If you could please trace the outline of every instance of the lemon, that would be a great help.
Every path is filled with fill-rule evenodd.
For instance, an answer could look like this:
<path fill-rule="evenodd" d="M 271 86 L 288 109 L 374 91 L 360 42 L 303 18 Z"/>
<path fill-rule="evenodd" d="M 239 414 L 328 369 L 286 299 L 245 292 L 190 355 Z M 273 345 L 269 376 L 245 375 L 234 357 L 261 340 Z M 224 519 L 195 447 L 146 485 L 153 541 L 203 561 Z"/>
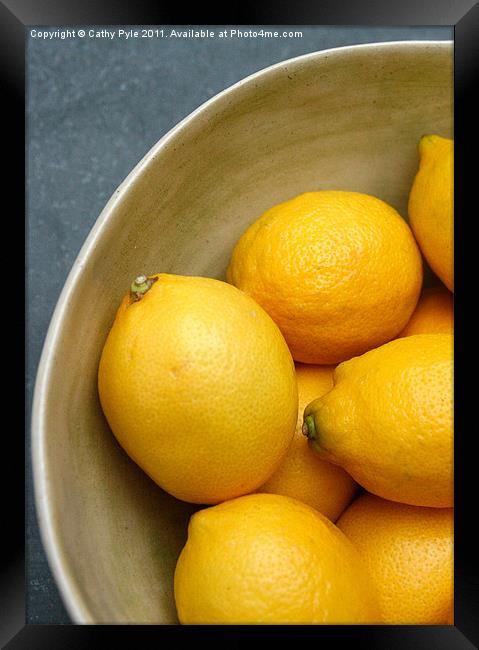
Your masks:
<path fill-rule="evenodd" d="M 336 524 L 354 544 L 362 555 L 377 591 L 383 622 L 390 624 L 444 624 L 449 621 L 453 602 L 453 510 L 448 508 L 427 508 L 391 502 L 370 494 L 363 494 L 345 511 Z"/>
<path fill-rule="evenodd" d="M 333 366 L 321 366 L 296 363 L 296 373 L 298 385 L 299 403 L 298 422 L 293 440 L 279 467 L 267 482 L 260 487 L 259 491 L 288 496 L 301 501 L 316 509 L 334 522 L 352 499 L 357 489 L 357 484 L 342 468 L 320 458 L 309 446 L 308 440 L 302 431 L 303 413 L 305 407 L 313 399 L 329 391 L 333 386 Z"/>
<path fill-rule="evenodd" d="M 341 364 L 335 369 L 333 389 L 307 406 L 304 415 L 304 427 L 314 449 L 325 459 L 340 465 L 361 485 L 371 492 L 386 499 L 420 506 L 449 507 L 453 505 L 453 411 L 452 368 L 453 336 L 449 334 L 417 334 L 395 340 Z"/>
<path fill-rule="evenodd" d="M 227 283 L 212 279 L 160 274 L 138 279 L 122 302 L 104 346 L 99 367 L 98 383 L 101 405 L 113 433 L 130 457 L 162 488 L 179 499 L 197 503 L 217 503 L 255 490 L 274 472 L 291 442 L 297 419 L 298 400 L 294 363 L 281 332 L 264 310 L 249 297 Z"/>
<path fill-rule="evenodd" d="M 305 193 L 270 208 L 245 231 L 235 246 L 227 272 L 227 280 L 252 296 L 271 316 L 280 328 L 290 348 L 295 361 L 328 365 L 335 364 L 376 347 L 397 336 L 406 324 L 416 307 L 422 284 L 422 258 L 410 228 L 395 209 L 376 197 L 357 192 L 335 191 L 319 191 Z"/>
<path fill-rule="evenodd" d="M 410 193 L 408 207 L 409 221 L 422 252 L 433 270 L 449 289 L 453 292 L 453 220 L 454 146 L 453 140 L 434 134 L 423 136 L 419 143 L 419 168 L 414 179 Z"/>
<path fill-rule="evenodd" d="M 266 494 L 255 494 L 241 497 L 195 513 L 190 520 L 187 542 L 178 559 L 174 579 L 175 602 L 180 622 L 186 624 L 376 623 L 379 619 L 379 612 L 373 585 L 357 550 L 341 531 L 325 517 L 305 504 L 285 496 Z"/>
<path fill-rule="evenodd" d="M 453 294 L 442 285 L 424 289 L 419 300 L 417 307 L 406 326 L 399 335 L 401 337 L 415 334 L 430 333 L 448 333 L 453 334 L 453 321 L 454 317 L 453 308 Z"/>

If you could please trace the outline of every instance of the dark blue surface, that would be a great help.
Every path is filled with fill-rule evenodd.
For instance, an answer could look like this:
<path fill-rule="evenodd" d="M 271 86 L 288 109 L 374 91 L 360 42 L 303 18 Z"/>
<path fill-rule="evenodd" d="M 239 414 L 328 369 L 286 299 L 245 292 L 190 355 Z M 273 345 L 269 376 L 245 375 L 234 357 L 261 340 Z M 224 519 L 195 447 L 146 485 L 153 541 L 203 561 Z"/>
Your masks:
<path fill-rule="evenodd" d="M 101 210 L 118 185 L 155 142 L 179 121 L 215 94 L 248 75 L 279 61 L 310 52 L 353 44 L 401 40 L 453 40 L 453 30 L 449 27 L 372 28 L 368 27 L 295 27 L 287 29 L 302 30 L 302 38 L 265 39 L 259 38 L 180 38 L 120 40 L 82 38 L 42 40 L 27 35 L 27 127 L 28 131 L 27 210 L 28 309 L 27 362 L 28 422 L 36 370 L 48 325 L 59 294 L 80 248 Z M 48 567 L 39 534 L 32 491 L 29 438 L 27 444 L 27 511 L 26 515 L 27 563 L 27 623 L 71 623 Z M 118 31 L 118 26 L 95 28 Z M 40 27 L 43 32 L 64 29 Z M 216 35 L 222 28 L 214 25 Z M 166 34 L 173 28 L 166 25 Z"/>

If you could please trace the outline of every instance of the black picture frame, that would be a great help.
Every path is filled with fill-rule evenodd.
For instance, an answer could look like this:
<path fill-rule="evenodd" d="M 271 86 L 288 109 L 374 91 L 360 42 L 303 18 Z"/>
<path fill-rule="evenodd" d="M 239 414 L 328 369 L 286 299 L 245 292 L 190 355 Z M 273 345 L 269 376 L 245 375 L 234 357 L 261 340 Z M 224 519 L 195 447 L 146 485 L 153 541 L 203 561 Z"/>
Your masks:
<path fill-rule="evenodd" d="M 268 2 L 259 7 L 250 2 L 211 15 L 202 7 L 202 14 L 191 13 L 187 18 L 178 14 L 178 9 L 146 1 L 131 3 L 110 1 L 95 5 L 77 1 L 43 0 L 36 2 L 10 0 L 0 4 L 1 85 L 9 99 L 7 106 L 7 125 L 20 122 L 19 131 L 24 126 L 25 34 L 29 25 L 175 24 L 202 25 L 212 24 L 359 25 L 448 25 L 454 27 L 455 69 L 455 214 L 463 215 L 470 186 L 461 157 L 471 145 L 473 97 L 479 59 L 479 5 L 470 0 L 459 2 L 432 0 L 418 2 L 407 0 L 397 3 L 380 1 L 338 3 L 331 0 L 320 3 L 284 3 L 278 7 Z M 468 495 L 474 494 L 472 441 L 461 435 L 464 411 L 462 394 L 456 387 L 455 511 L 455 626 L 298 626 L 216 628 L 189 626 L 85 626 L 25 625 L 24 514 L 21 504 L 15 503 L 9 521 L 6 551 L 3 556 L 1 577 L 2 609 L 0 631 L 1 646 L 14 650 L 22 648 L 88 648 L 112 643 L 115 636 L 135 645 L 152 640 L 166 642 L 215 640 L 242 647 L 256 640 L 267 640 L 278 637 L 288 644 L 297 640 L 332 643 L 348 642 L 362 648 L 435 650 L 477 647 L 479 642 L 479 584 L 476 542 L 468 515 Z M 12 443 L 12 462 L 7 476 L 8 500 L 13 502 L 24 493 L 24 448 L 17 435 L 17 449 Z M 8 151 L 10 187 L 24 184 L 24 148 L 18 143 Z M 457 253 L 462 237 L 456 224 L 456 290 L 455 295 L 456 331 L 461 330 L 462 316 L 456 305 L 461 304 L 465 266 Z M 24 234 L 20 226 L 18 242 L 24 241 Z M 25 422 L 26 436 L 30 425 Z"/>

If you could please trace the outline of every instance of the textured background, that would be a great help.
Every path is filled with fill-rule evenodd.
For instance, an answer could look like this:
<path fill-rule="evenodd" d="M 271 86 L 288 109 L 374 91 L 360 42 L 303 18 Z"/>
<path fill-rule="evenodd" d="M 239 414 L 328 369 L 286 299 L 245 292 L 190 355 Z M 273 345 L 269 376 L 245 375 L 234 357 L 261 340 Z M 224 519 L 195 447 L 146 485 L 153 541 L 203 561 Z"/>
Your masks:
<path fill-rule="evenodd" d="M 45 41 L 27 36 L 27 419 L 29 423 L 34 381 L 44 339 L 53 310 L 69 271 L 87 235 L 103 207 L 118 185 L 155 142 L 178 122 L 210 97 L 248 75 L 277 62 L 309 52 L 352 44 L 400 40 L 453 40 L 453 30 L 449 27 L 295 27 L 303 32 L 303 38 L 267 39 L 166 39 L 110 40 L 82 39 Z M 27 431 L 26 511 L 27 623 L 56 624 L 71 623 L 49 569 L 40 539 L 33 500 L 30 455 L 30 435 Z"/>

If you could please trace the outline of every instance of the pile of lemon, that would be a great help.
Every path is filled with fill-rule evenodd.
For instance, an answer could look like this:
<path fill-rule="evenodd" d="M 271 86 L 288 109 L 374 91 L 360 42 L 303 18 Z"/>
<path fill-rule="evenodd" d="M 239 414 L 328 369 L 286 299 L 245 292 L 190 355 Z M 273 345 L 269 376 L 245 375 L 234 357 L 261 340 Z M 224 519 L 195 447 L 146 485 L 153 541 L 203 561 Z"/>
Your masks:
<path fill-rule="evenodd" d="M 137 277 L 120 306 L 103 350 L 99 370 L 99 393 L 104 413 L 116 438 L 129 455 L 162 488 L 179 499 L 205 505 L 190 518 L 188 538 L 176 565 L 174 592 L 179 621 L 185 624 L 259 623 L 344 623 L 439 624 L 452 622 L 453 600 L 453 249 L 453 141 L 435 134 L 420 139 L 418 169 L 408 198 L 409 224 L 385 201 L 354 191 L 310 191 L 269 209 L 243 233 L 232 254 L 226 281 L 164 274 Z M 423 289 L 423 256 L 437 276 L 437 287 Z"/>

